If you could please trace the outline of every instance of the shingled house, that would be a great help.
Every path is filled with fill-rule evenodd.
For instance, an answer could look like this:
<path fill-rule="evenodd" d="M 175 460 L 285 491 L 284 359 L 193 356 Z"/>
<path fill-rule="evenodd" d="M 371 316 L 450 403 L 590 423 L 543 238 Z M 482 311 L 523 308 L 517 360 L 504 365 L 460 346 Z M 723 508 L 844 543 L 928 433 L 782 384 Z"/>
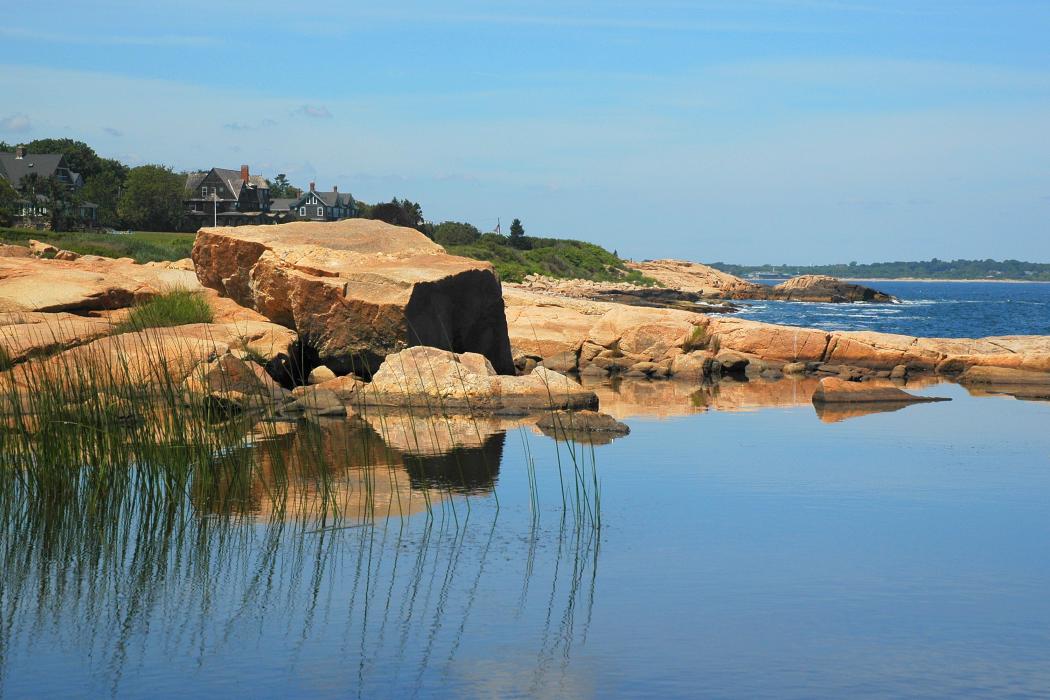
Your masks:
<path fill-rule="evenodd" d="M 248 223 L 266 223 L 271 220 L 269 186 L 265 178 L 251 175 L 248 165 L 242 165 L 239 171 L 214 167 L 210 171 L 187 174 L 187 198 L 185 202 L 189 214 L 203 226 L 215 224 L 221 225 L 236 225 Z"/>
<path fill-rule="evenodd" d="M 48 229 L 52 227 L 57 212 L 65 222 L 77 227 L 92 227 L 98 224 L 98 206 L 90 202 L 77 202 L 74 195 L 85 185 L 82 176 L 69 168 L 64 154 L 57 153 L 31 154 L 20 144 L 13 153 L 0 152 L 0 177 L 8 181 L 24 198 L 18 201 L 14 223 L 18 226 L 40 229 Z M 63 191 L 63 197 L 58 201 L 52 201 L 52 178 Z M 55 207 L 61 208 L 56 212 Z"/>
<path fill-rule="evenodd" d="M 305 192 L 298 198 L 289 203 L 289 216 L 298 220 L 321 221 L 333 221 L 346 218 L 356 217 L 358 212 L 354 199 L 349 193 L 340 193 L 335 185 L 330 192 L 318 191 L 314 182 L 311 181 L 309 191 Z"/>

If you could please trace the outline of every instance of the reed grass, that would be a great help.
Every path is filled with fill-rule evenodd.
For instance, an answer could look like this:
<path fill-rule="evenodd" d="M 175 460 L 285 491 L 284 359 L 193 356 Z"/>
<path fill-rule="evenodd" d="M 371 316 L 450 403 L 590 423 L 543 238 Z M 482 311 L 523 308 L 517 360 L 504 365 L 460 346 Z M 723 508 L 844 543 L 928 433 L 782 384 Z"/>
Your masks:
<path fill-rule="evenodd" d="M 120 333 L 141 331 L 149 328 L 170 327 L 199 323 L 211 323 L 214 318 L 213 311 L 204 296 L 198 292 L 176 289 L 155 296 L 134 306 L 127 318 L 115 326 L 115 332 Z"/>

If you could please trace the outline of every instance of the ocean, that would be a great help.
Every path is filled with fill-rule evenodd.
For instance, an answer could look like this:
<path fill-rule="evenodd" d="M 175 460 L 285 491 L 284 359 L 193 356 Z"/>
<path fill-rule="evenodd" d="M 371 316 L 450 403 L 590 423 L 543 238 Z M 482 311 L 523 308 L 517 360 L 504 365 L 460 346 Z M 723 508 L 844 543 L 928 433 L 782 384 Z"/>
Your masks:
<path fill-rule="evenodd" d="M 1050 283 L 891 281 L 858 282 L 897 297 L 899 304 L 833 304 L 794 302 L 737 302 L 743 309 L 739 316 L 764 322 L 834 330 L 864 330 L 927 337 L 957 338 L 1008 335 L 1050 335 Z M 773 285 L 780 280 L 767 281 Z"/>

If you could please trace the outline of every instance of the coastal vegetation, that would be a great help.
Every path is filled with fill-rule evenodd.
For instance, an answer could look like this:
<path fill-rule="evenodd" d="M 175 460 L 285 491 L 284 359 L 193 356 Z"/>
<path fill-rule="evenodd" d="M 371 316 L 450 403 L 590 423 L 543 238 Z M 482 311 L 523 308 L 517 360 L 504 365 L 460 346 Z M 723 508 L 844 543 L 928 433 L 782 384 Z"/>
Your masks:
<path fill-rule="evenodd" d="M 190 257 L 195 234 L 175 232 L 147 232 L 143 231 L 112 233 L 100 231 L 40 231 L 12 228 L 0 228 L 0 244 L 27 245 L 29 240 L 38 240 L 62 249 L 85 255 L 96 255 L 114 258 L 130 257 L 138 263 L 172 261 Z"/>
<path fill-rule="evenodd" d="M 815 274 L 843 278 L 866 279 L 941 279 L 945 280 L 988 279 L 1050 281 L 1050 263 L 1038 263 L 1013 260 L 972 260 L 960 259 L 949 261 L 934 258 L 927 261 L 903 261 L 860 264 L 856 262 L 826 265 L 740 265 L 718 262 L 710 264 L 720 271 L 739 276 L 786 277 Z"/>
<path fill-rule="evenodd" d="M 133 307 L 126 320 L 117 325 L 117 332 L 140 331 L 149 328 L 170 327 L 198 323 L 209 323 L 213 321 L 214 314 L 205 297 L 198 292 L 186 290 L 172 290 L 149 299 Z"/>

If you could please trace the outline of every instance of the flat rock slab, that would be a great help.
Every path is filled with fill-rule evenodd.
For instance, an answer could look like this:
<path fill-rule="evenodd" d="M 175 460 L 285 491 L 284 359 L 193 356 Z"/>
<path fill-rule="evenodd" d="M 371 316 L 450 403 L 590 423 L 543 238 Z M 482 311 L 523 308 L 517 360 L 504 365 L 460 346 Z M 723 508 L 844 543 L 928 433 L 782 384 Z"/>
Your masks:
<path fill-rule="evenodd" d="M 172 289 L 201 289 L 193 272 L 185 270 L 143 266 L 126 259 L 111 259 L 94 256 L 83 256 L 76 260 L 51 260 L 32 257 L 0 257 L 0 312 L 82 312 L 119 309 Z"/>
<path fill-rule="evenodd" d="M 521 377 L 499 375 L 484 356 L 473 353 L 458 354 L 436 348 L 417 346 L 388 356 L 369 384 L 363 385 L 350 402 L 365 405 L 425 409 L 436 412 L 488 412 L 510 408 L 538 410 L 596 408 L 597 396 L 565 376 L 539 366 L 531 373 Z"/>
<path fill-rule="evenodd" d="M 833 377 L 826 377 L 821 380 L 812 397 L 812 403 L 817 404 L 903 404 L 947 401 L 951 399 L 940 397 L 928 397 L 911 394 L 896 387 L 863 382 L 852 382 Z"/>
<path fill-rule="evenodd" d="M 408 346 L 423 345 L 485 355 L 500 374 L 514 373 L 500 283 L 490 264 L 453 256 L 415 230 L 370 220 L 355 219 L 336 222 L 209 228 L 199 230 L 191 256 L 200 282 L 280 324 L 296 329 L 327 366 L 344 371 L 374 371 L 385 357 Z"/>

